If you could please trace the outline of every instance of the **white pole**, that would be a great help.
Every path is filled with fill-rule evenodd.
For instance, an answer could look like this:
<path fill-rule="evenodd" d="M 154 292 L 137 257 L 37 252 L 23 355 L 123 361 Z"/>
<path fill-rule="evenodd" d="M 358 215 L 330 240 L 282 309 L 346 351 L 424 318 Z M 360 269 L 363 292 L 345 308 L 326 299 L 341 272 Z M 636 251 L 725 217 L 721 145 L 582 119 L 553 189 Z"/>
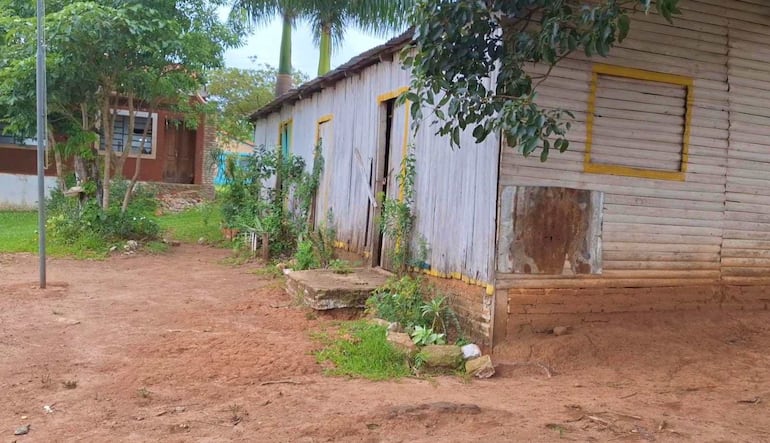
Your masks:
<path fill-rule="evenodd" d="M 46 132 L 47 128 L 46 115 L 47 96 L 46 85 L 45 44 L 43 21 L 45 13 L 44 0 L 37 0 L 37 53 L 36 76 L 37 120 L 37 163 L 38 185 L 38 204 L 39 260 L 39 267 L 40 289 L 46 288 L 46 241 L 45 224 L 46 220 L 45 201 L 45 184 L 44 167 L 45 159 L 44 155 L 47 138 Z"/>

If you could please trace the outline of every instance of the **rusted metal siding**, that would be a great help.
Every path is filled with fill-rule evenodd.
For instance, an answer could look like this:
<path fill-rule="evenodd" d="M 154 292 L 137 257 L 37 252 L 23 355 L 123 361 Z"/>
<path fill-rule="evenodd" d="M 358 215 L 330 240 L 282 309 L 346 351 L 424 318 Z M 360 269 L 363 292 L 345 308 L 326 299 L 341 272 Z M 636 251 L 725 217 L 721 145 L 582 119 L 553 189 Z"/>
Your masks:
<path fill-rule="evenodd" d="M 510 187 L 554 186 L 602 192 L 601 274 L 525 275 L 499 268 L 497 288 L 648 287 L 652 286 L 713 284 L 720 279 L 720 255 L 723 232 L 728 148 L 728 21 L 723 8 L 708 2 L 683 0 L 683 13 L 672 26 L 653 13 L 647 16 L 637 14 L 632 19 L 630 37 L 606 58 L 594 61 L 578 54 L 569 57 L 556 67 L 540 88 L 538 100 L 544 107 L 561 107 L 573 111 L 576 117 L 569 135 L 571 148 L 564 154 L 554 153 L 545 164 L 534 158 L 524 159 L 515 149 L 504 147 L 501 159 L 500 196 Z M 607 117 L 601 109 L 589 107 L 596 63 L 692 80 L 693 92 L 689 107 L 691 114 L 688 156 L 681 177 L 660 175 L 659 171 L 673 170 L 679 154 L 671 152 L 671 144 L 683 138 L 681 126 L 683 104 L 674 100 L 650 103 L 645 90 L 652 88 L 656 91 L 666 89 L 647 82 L 623 81 L 630 86 L 604 91 L 601 106 L 614 108 L 611 125 L 595 123 L 592 140 L 589 136 L 589 112 L 595 120 Z M 620 164 L 621 168 L 600 173 L 588 172 L 586 147 L 590 140 L 600 148 L 601 162 Z M 628 166 L 646 169 L 636 176 L 624 175 Z M 531 67 L 532 73 L 545 74 L 546 67 Z M 671 132 L 659 131 L 661 124 L 672 126 Z M 506 227 L 500 225 L 499 237 L 503 238 Z M 505 203 L 501 196 L 501 215 Z"/>
<path fill-rule="evenodd" d="M 511 198 L 514 204 L 506 204 L 507 212 L 501 211 L 501 226 L 505 225 L 512 235 L 502 236 L 498 247 L 500 252 L 498 267 L 501 271 L 522 274 L 560 275 L 569 274 L 597 274 L 601 272 L 601 218 L 603 193 L 599 192 L 556 187 L 529 187 L 523 186 L 503 194 L 503 198 Z"/>

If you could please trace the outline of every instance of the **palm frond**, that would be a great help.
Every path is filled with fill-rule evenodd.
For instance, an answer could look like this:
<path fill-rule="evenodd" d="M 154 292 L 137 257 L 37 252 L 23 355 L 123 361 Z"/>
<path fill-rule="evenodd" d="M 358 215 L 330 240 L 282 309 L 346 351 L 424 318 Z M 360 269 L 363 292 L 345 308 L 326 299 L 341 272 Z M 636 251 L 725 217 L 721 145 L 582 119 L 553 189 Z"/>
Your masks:
<path fill-rule="evenodd" d="M 284 13 L 284 2 L 280 0 L 233 0 L 228 17 L 228 21 L 232 24 L 241 25 L 241 26 L 248 25 L 263 26 L 269 23 L 276 16 Z"/>

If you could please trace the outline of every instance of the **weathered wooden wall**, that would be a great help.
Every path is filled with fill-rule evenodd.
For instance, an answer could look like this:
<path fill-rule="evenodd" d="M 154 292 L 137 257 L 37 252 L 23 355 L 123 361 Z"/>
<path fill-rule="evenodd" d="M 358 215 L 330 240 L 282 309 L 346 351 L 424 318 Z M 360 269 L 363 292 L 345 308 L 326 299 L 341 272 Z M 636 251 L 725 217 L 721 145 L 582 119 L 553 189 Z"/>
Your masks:
<path fill-rule="evenodd" d="M 682 14 L 671 26 L 655 14 L 633 16 L 631 36 L 606 59 L 590 60 L 578 54 L 563 61 L 541 86 L 539 100 L 542 105 L 567 108 L 576 114 L 569 151 L 541 163 L 536 158 L 526 159 L 507 146 L 502 152 L 499 196 L 519 186 L 558 186 L 604 192 L 601 274 L 592 275 L 531 275 L 497 272 L 497 289 L 508 292 L 508 306 L 497 304 L 512 314 L 601 311 L 616 309 L 631 309 L 617 298 L 622 294 L 639 306 L 672 307 L 671 303 L 645 303 L 654 294 L 629 288 L 679 287 L 659 293 L 697 304 L 714 298 L 706 288 L 731 284 L 767 283 L 770 279 L 770 141 L 770 3 L 759 1 L 684 0 L 681 4 Z M 594 62 L 692 78 L 691 130 L 685 171 L 680 178 L 648 178 L 586 172 L 587 125 L 592 72 Z M 652 95 L 614 90 L 611 103 L 623 114 L 610 125 L 594 125 L 592 144 L 605 147 L 600 156 L 607 158 L 617 153 L 618 162 L 666 171 L 676 159 L 666 150 L 677 138 L 676 130 L 684 116 L 679 101 Z M 614 299 L 587 303 L 588 298 L 568 296 L 558 291 L 596 295 L 612 291 Z M 602 110 L 597 107 L 593 117 L 600 120 Z M 544 73 L 545 67 L 532 67 L 533 72 Z"/>
<path fill-rule="evenodd" d="M 426 124 L 415 134 L 411 131 L 406 109 L 401 105 L 394 113 L 390 163 L 387 168 L 393 180 L 398 173 L 403 153 L 408 145 L 414 145 L 416 160 L 416 224 L 414 244 L 423 238 L 429 250 L 425 261 L 430 275 L 453 278 L 484 287 L 491 297 L 494 272 L 495 218 L 499 143 L 496 137 L 491 137 L 482 145 L 476 145 L 467 133 L 462 138 L 463 149 L 451 150 L 448 140 L 434 135 L 435 130 Z M 255 140 L 258 145 L 276 146 L 280 121 L 291 120 L 293 129 L 291 152 L 305 158 L 310 168 L 318 119 L 331 119 L 324 126 L 334 139 L 324 141 L 325 170 L 318 201 L 329 206 L 317 208 L 323 213 L 330 208 L 333 212 L 339 241 L 355 252 L 369 252 L 371 243 L 366 236 L 371 234 L 371 225 L 367 230 L 367 210 L 369 206 L 369 168 L 376 170 L 377 152 L 382 130 L 384 106 L 380 101 L 409 85 L 409 74 L 397 61 L 383 61 L 291 105 L 285 105 L 282 110 L 256 122 Z M 479 307 L 479 315 L 491 319 L 490 301 Z M 360 156 L 360 164 L 356 157 L 356 150 Z"/>

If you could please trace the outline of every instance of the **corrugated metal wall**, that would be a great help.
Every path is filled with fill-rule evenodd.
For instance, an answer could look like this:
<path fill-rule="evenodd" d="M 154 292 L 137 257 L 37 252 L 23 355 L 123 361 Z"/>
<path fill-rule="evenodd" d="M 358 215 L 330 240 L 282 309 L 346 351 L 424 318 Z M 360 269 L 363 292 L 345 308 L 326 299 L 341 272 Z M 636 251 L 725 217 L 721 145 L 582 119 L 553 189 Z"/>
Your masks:
<path fill-rule="evenodd" d="M 502 152 L 500 195 L 517 186 L 557 186 L 604 191 L 601 275 L 580 276 L 568 275 L 551 276 L 498 273 L 497 288 L 647 287 L 714 284 L 723 276 L 728 283 L 750 282 L 747 278 L 770 279 L 770 177 L 767 172 L 770 160 L 770 68 L 770 4 L 764 1 L 682 1 L 683 14 L 671 25 L 655 15 L 634 15 L 631 35 L 609 58 L 589 61 L 578 54 L 563 61 L 540 87 L 539 101 L 542 105 L 563 107 L 576 113 L 575 124 L 570 134 L 570 150 L 541 164 L 537 158 L 525 159 L 507 146 Z M 594 62 L 692 78 L 691 129 L 684 180 L 647 178 L 585 172 L 588 105 Z M 640 159 L 649 158 L 649 169 L 668 169 L 673 158 L 664 148 L 678 136 L 674 130 L 682 118 L 682 106 L 675 100 L 647 100 L 651 94 L 638 95 L 630 85 L 625 95 L 620 88 L 609 94 L 623 114 L 610 125 L 594 126 L 592 144 L 615 148 L 620 156 L 617 163 L 641 166 Z M 610 158 L 612 149 L 602 149 L 602 156 Z M 532 67 L 533 73 L 545 73 L 545 68 Z M 601 118 L 601 109 L 595 109 L 594 118 Z M 646 118 L 634 117 L 642 111 Z"/>
<path fill-rule="evenodd" d="M 759 1 L 749 2 L 712 2 L 723 7 L 712 6 L 729 22 L 729 40 L 728 75 L 730 87 L 730 143 L 727 162 L 727 189 L 723 247 L 722 252 L 722 274 L 725 281 L 739 283 L 767 283 L 770 279 L 770 3 Z"/>
<path fill-rule="evenodd" d="M 389 167 L 390 177 L 398 174 L 406 135 L 406 144 L 414 144 L 416 156 L 416 225 L 415 246 L 419 238 L 424 239 L 429 249 L 428 264 L 432 274 L 458 278 L 484 285 L 493 283 L 494 261 L 496 196 L 499 147 L 497 139 L 492 136 L 484 145 L 476 145 L 468 135 L 463 136 L 463 149 L 451 151 L 448 140 L 434 136 L 434 130 L 425 124 L 415 136 L 407 124 L 406 109 L 402 106 L 395 110 Z M 273 147 L 277 142 L 279 123 L 292 120 L 292 152 L 305 158 L 310 168 L 318 120 L 332 118 L 325 124 L 333 139 L 324 143 L 325 171 L 319 196 L 319 215 L 329 209 L 333 211 L 338 239 L 353 251 L 368 252 L 372 246 L 367 239 L 367 214 L 369 207 L 369 169 L 376 171 L 377 151 L 381 143 L 384 107 L 378 100 L 408 85 L 410 76 L 397 62 L 383 61 L 324 90 L 283 109 L 256 123 L 255 142 Z M 322 208 L 324 202 L 328 202 L 328 208 Z"/>

